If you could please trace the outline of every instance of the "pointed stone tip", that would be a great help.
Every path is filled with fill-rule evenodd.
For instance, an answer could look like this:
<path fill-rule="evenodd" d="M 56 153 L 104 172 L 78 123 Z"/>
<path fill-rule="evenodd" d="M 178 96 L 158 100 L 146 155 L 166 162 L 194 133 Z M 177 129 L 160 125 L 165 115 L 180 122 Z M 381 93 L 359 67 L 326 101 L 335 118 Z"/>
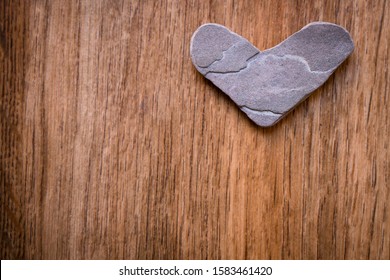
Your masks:
<path fill-rule="evenodd" d="M 241 106 L 240 109 L 247 114 L 248 117 L 254 122 L 258 125 L 262 127 L 270 127 L 276 124 L 283 116 L 283 114 L 276 113 L 269 111 L 259 111 L 252 109 L 249 108 L 245 106 Z"/>

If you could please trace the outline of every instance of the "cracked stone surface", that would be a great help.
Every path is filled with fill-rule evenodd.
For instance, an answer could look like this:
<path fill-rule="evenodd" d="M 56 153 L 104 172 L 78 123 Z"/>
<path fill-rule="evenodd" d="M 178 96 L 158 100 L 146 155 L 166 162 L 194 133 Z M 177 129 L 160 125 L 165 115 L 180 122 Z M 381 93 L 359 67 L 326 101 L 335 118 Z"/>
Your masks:
<path fill-rule="evenodd" d="M 197 29 L 191 38 L 191 57 L 196 69 L 230 97 L 250 119 L 260 126 L 272 126 L 325 82 L 335 70 L 353 51 L 354 45 L 349 33 L 342 27 L 331 23 L 321 22 L 315 22 L 306 26 L 275 47 L 261 52 L 244 38 L 231 31 L 222 25 L 214 24 L 204 24 Z"/>

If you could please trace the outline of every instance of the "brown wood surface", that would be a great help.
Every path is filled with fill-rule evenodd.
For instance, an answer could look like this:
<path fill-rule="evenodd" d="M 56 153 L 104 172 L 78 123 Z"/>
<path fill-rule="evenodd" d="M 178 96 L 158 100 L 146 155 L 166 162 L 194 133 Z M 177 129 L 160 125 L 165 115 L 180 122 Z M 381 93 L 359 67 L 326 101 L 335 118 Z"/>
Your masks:
<path fill-rule="evenodd" d="M 335 0 L 313 1 L 0 1 L 0 110 L 1 116 L 0 143 L 1 259 L 335 259 L 390 259 L 390 153 L 389 149 L 390 119 L 389 81 L 390 1 L 341 1 Z M 212 22 L 223 24 L 264 50 L 277 44 L 310 22 L 319 20 L 340 24 L 350 31 L 356 46 L 354 53 L 319 90 L 274 127 L 266 129 L 258 128 L 219 90 L 199 74 L 191 63 L 189 49 L 191 35 L 201 23 Z"/>

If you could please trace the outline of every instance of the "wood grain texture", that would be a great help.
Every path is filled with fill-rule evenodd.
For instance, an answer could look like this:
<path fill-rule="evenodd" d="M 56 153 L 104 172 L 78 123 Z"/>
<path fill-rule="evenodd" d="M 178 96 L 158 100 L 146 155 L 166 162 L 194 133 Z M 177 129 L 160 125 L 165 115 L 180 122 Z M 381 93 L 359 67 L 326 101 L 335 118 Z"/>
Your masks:
<path fill-rule="evenodd" d="M 0 143 L 1 259 L 390 259 L 390 153 L 389 149 L 390 119 L 389 80 L 390 2 L 385 0 L 371 1 L 189 1 L 7 1 L 0 2 L 0 112 L 1 116 Z M 274 127 L 263 129 L 256 126 L 220 91 L 198 73 L 190 61 L 189 44 L 191 36 L 198 26 L 207 22 L 220 23 L 246 38 L 261 50 L 274 46 L 311 21 L 335 22 L 349 30 L 355 43 L 355 52 L 318 91 Z"/>

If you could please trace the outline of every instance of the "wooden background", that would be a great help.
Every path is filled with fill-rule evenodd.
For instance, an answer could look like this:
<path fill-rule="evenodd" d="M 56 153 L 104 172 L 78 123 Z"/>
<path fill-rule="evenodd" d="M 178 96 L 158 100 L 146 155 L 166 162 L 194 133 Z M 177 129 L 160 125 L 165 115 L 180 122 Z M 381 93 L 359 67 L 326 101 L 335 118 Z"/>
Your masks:
<path fill-rule="evenodd" d="M 1 259 L 344 259 L 390 259 L 390 153 L 389 149 L 390 119 L 389 81 L 390 1 L 274 1 L 5 1 L 0 3 L 1 173 Z M 350 31 L 356 47 L 352 55 L 321 88 L 277 125 L 268 129 L 258 128 L 220 91 L 198 73 L 190 62 L 189 49 L 191 35 L 201 23 L 214 22 L 222 24 L 251 41 L 261 50 L 274 46 L 310 22 L 320 20 L 340 24 Z"/>

